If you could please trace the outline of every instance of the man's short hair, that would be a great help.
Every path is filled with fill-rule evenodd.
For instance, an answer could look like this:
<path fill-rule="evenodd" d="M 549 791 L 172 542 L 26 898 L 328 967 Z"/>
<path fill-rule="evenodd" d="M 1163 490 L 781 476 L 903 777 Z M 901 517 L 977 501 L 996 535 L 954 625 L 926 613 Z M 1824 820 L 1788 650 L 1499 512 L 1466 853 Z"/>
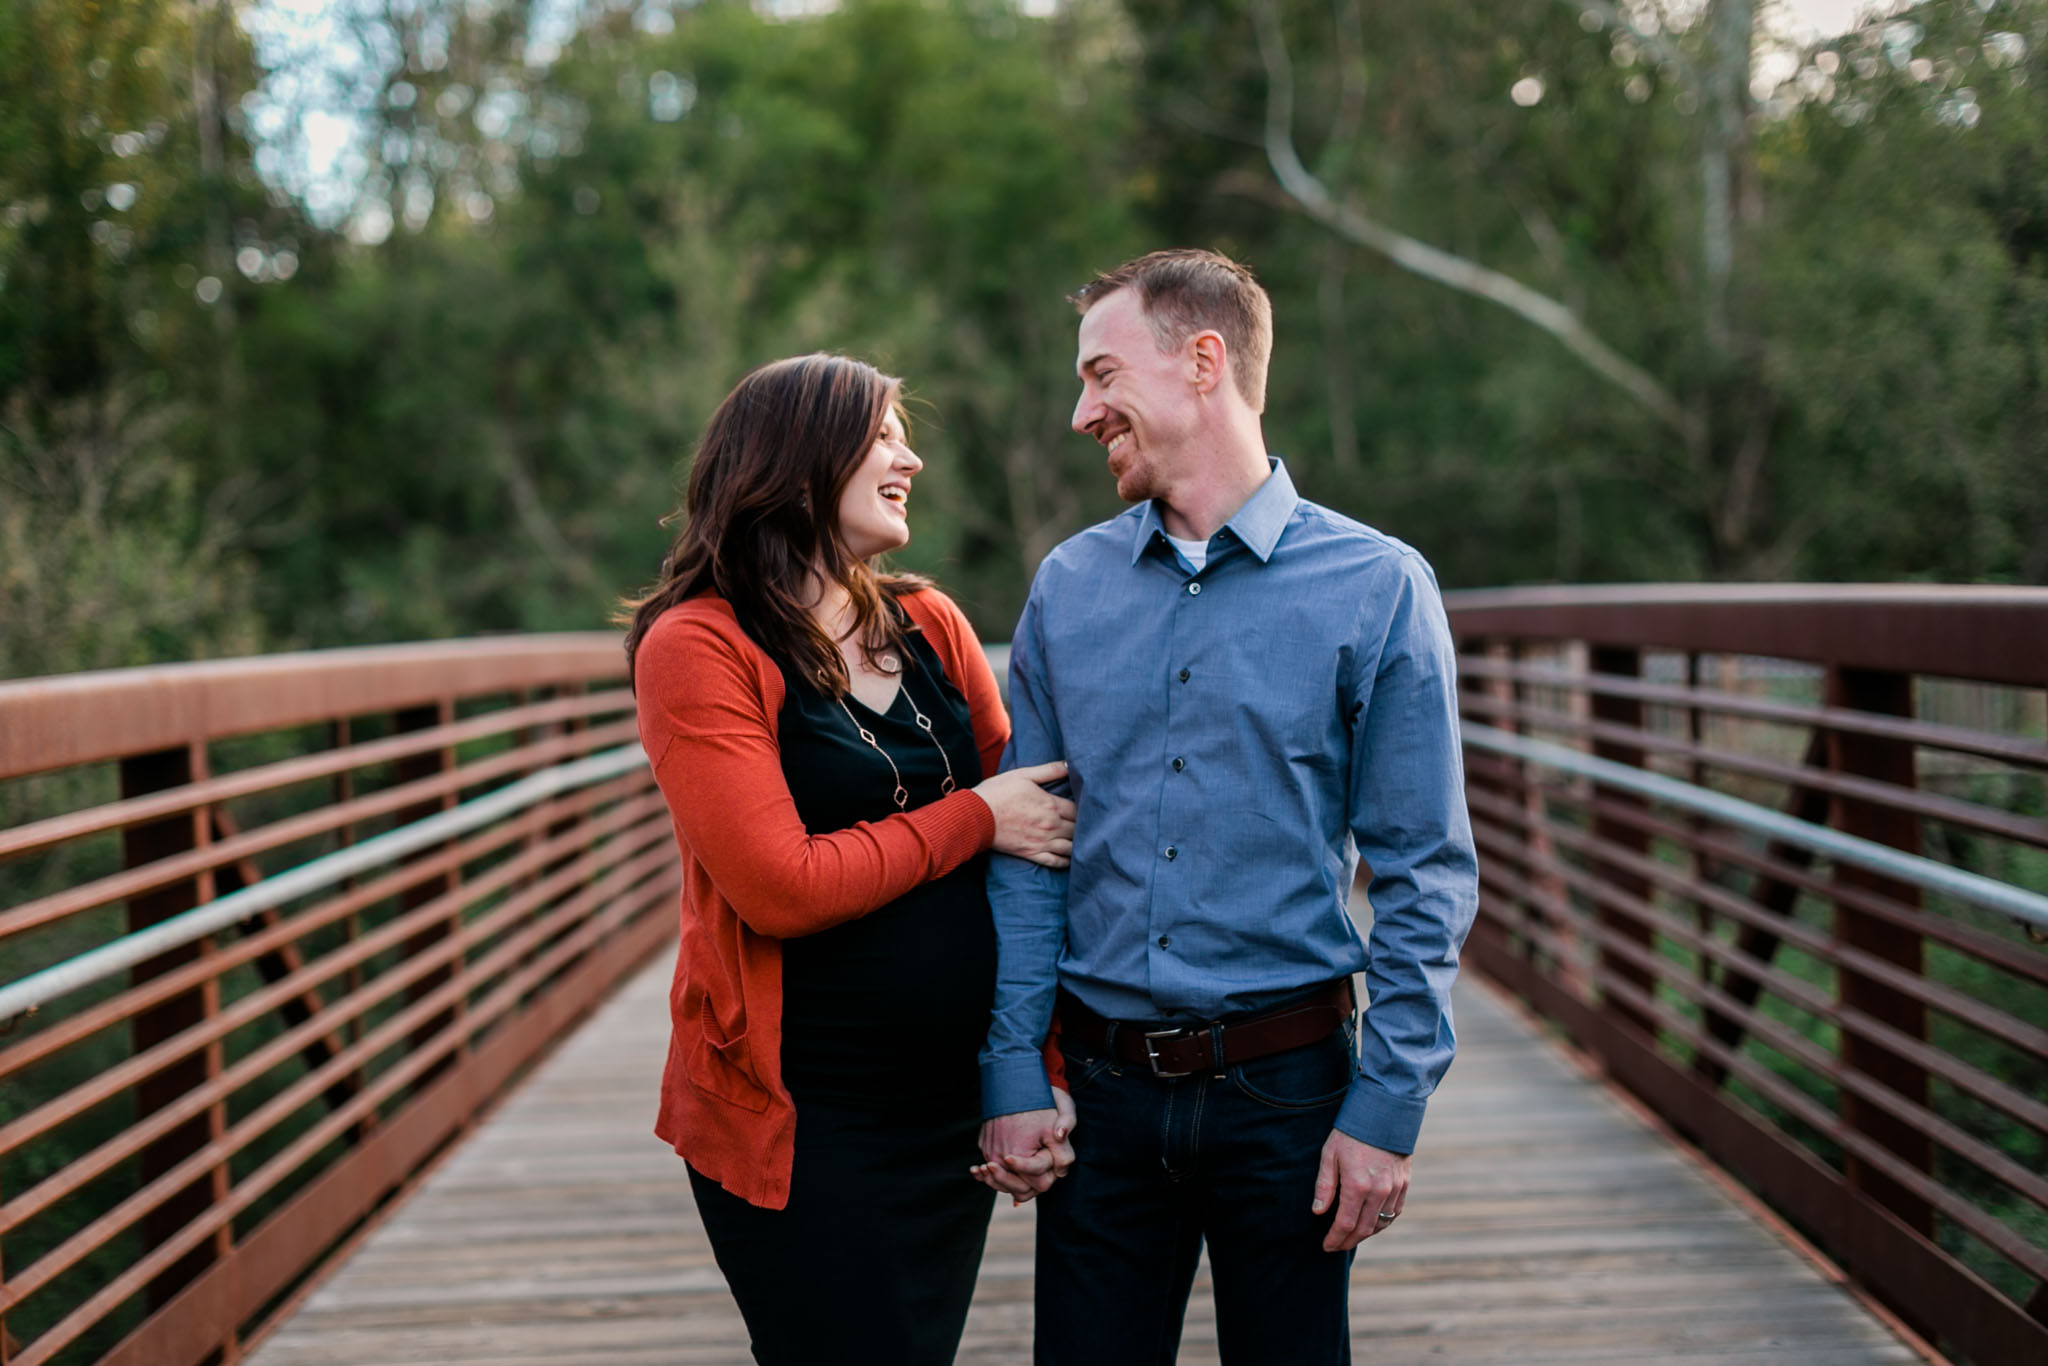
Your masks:
<path fill-rule="evenodd" d="M 1128 286 L 1137 290 L 1146 319 L 1162 352 L 1176 350 L 1198 331 L 1213 330 L 1224 339 L 1238 390 L 1254 412 L 1263 413 L 1272 340 L 1271 299 L 1246 266 L 1216 252 L 1199 249 L 1169 249 L 1149 253 L 1103 273 L 1068 297 L 1082 315 L 1104 298 Z"/>

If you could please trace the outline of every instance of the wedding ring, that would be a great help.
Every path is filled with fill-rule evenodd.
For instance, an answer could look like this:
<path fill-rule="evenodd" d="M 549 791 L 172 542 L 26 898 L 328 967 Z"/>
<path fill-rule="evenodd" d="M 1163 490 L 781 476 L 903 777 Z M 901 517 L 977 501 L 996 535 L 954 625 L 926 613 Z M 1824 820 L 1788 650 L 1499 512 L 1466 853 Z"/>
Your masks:
<path fill-rule="evenodd" d="M 1398 1217 L 1396 1213 L 1391 1213 L 1382 1211 L 1376 1214 L 1376 1219 L 1383 1222 L 1391 1222 Z"/>

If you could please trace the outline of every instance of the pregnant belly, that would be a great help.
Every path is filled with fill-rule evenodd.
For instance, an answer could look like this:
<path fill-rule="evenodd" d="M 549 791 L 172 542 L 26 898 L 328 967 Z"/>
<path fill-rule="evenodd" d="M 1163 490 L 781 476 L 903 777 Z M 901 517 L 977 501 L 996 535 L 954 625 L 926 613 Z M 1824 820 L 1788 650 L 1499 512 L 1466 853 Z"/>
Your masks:
<path fill-rule="evenodd" d="M 794 1093 L 871 1094 L 877 1092 L 954 1093 L 975 1087 L 975 1058 L 986 1032 L 995 972 L 994 936 L 979 866 L 974 865 L 924 886 L 864 918 L 784 945 L 783 1056 L 785 1079 Z"/>

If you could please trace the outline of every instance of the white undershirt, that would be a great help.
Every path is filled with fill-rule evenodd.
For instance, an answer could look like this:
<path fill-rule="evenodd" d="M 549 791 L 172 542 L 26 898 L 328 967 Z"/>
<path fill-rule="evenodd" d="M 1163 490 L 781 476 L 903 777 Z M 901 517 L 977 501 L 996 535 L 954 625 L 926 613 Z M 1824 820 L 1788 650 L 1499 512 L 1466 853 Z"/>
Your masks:
<path fill-rule="evenodd" d="M 1208 542 L 1204 540 L 1190 540 L 1172 536 L 1168 534 L 1166 538 L 1189 563 L 1198 574 L 1205 566 L 1208 553 Z"/>

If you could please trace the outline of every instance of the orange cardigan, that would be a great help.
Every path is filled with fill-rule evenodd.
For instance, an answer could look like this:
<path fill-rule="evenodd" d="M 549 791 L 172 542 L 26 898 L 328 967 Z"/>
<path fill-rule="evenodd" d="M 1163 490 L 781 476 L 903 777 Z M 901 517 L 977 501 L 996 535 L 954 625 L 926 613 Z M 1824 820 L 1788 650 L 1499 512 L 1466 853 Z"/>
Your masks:
<path fill-rule="evenodd" d="M 797 1115 L 781 1076 L 782 939 L 813 933 L 867 914 L 992 847 L 996 827 L 987 803 L 965 788 L 919 809 L 823 835 L 806 833 L 781 771 L 777 726 L 785 689 L 778 666 L 740 627 L 729 604 L 712 594 L 681 603 L 655 620 L 638 647 L 635 670 L 639 733 L 671 812 L 683 863 L 680 943 L 670 998 L 672 1032 L 655 1132 L 702 1173 L 755 1206 L 784 1209 L 789 1195 Z M 1011 730 L 992 673 L 969 623 L 949 597 L 927 588 L 900 600 L 968 702 L 984 774 L 993 774 Z"/>

